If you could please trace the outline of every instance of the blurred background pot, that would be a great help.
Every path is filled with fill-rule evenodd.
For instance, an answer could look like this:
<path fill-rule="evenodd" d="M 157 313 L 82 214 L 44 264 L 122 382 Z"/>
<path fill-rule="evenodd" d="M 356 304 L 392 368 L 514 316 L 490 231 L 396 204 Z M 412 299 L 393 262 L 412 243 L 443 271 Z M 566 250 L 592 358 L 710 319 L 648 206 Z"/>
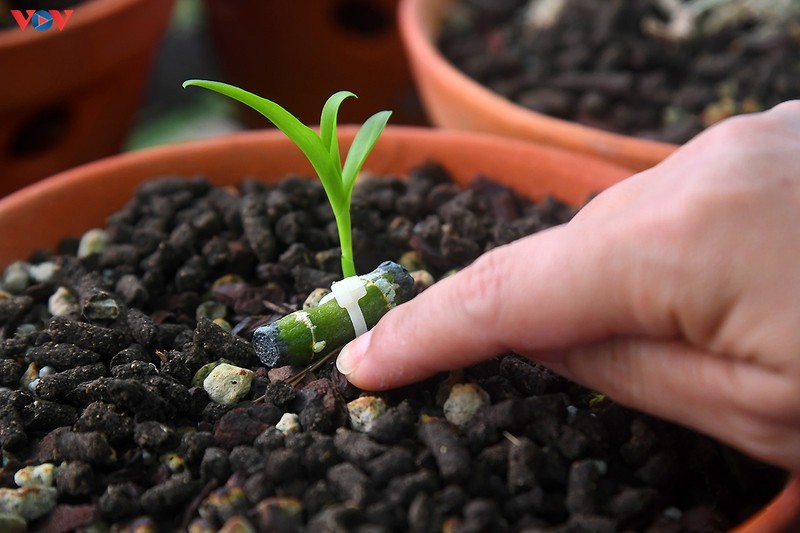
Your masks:
<path fill-rule="evenodd" d="M 262 0 L 205 0 L 210 34 L 214 41 L 220 66 L 226 81 L 280 103 L 305 123 L 315 124 L 319 122 L 320 103 L 337 90 L 350 90 L 360 98 L 341 110 L 341 123 L 362 122 L 377 109 L 393 109 L 392 123 L 422 125 L 425 120 L 416 97 L 413 83 L 396 24 L 397 0 L 316 0 L 301 2 Z M 263 117 L 248 109 L 243 111 L 244 122 L 251 127 L 264 127 Z"/>
<path fill-rule="evenodd" d="M 0 32 L 0 70 L 3 74 L 0 95 L 0 196 L 54 173 L 119 151 L 134 120 L 160 38 L 168 23 L 175 0 L 89 0 L 69 7 L 74 10 L 61 32 L 55 27 L 39 32 L 31 24 L 23 31 L 15 23 Z M 64 10 L 58 2 L 52 2 L 48 8 Z"/>
<path fill-rule="evenodd" d="M 447 128 L 488 132 L 567 148 L 579 152 L 595 155 L 635 170 L 649 168 L 670 154 L 677 147 L 672 144 L 617 134 L 538 113 L 517 104 L 483 86 L 453 66 L 442 54 L 436 46 L 445 16 L 456 0 L 401 0 L 399 8 L 399 27 L 419 93 L 429 120 L 434 125 Z"/>

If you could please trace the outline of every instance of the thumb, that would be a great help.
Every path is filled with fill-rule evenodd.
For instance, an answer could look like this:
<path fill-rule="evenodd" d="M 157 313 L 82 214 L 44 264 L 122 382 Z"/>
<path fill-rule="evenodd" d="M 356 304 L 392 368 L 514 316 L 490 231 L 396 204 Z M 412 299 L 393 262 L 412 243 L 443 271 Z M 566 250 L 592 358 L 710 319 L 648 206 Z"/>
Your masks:
<path fill-rule="evenodd" d="M 371 331 L 352 342 L 339 355 L 337 367 L 356 386 L 366 389 L 386 389 L 418 381 L 441 371 L 462 367 L 510 351 L 525 354 L 580 345 L 616 334 L 638 331 L 642 329 L 628 303 L 632 301 L 629 269 L 636 267 L 629 254 L 614 253 L 613 243 L 625 240 L 593 235 L 592 224 L 576 224 L 549 229 L 490 251 L 462 271 L 437 283 L 412 300 L 388 312 Z"/>

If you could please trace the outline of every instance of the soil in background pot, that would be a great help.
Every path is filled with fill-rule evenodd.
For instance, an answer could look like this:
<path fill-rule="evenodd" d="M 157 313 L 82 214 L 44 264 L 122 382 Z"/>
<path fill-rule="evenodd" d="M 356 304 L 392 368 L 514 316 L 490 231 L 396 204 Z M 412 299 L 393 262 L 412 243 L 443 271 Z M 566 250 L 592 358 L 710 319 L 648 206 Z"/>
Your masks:
<path fill-rule="evenodd" d="M 680 144 L 685 142 L 705 128 L 727 116 L 769 108 L 780 102 L 800 97 L 800 5 L 792 2 L 745 2 L 737 0 L 705 3 L 712 6 L 702 13 L 696 9 L 700 2 L 645 0 L 458 0 L 448 13 L 438 44 L 443 54 L 458 68 L 483 85 L 524 107 L 552 116 L 619 133 Z"/>
<path fill-rule="evenodd" d="M 258 364 L 249 341 L 254 328 L 302 305 L 310 293 L 340 277 L 335 225 L 319 182 L 292 178 L 274 186 L 245 180 L 238 189 L 215 188 L 203 179 L 168 178 L 144 184 L 127 206 L 109 218 L 107 229 L 64 241 L 58 254 L 43 253 L 6 269 L 0 301 L 0 440 L 3 449 L 0 506 L 25 514 L 34 530 L 63 531 L 99 522 L 120 527 L 211 531 L 247 522 L 260 531 L 618 531 L 627 529 L 652 532 L 725 531 L 761 507 L 783 487 L 784 472 L 751 460 L 703 436 L 612 403 L 514 354 L 378 395 L 365 395 L 347 382 L 331 363 L 301 377 L 297 388 L 286 382 L 299 368 L 265 369 Z M 551 197 L 535 205 L 483 178 L 464 191 L 451 183 L 443 169 L 431 164 L 415 171 L 407 181 L 391 178 L 359 182 L 352 208 L 358 271 L 368 271 L 385 259 L 399 260 L 412 270 L 424 267 L 435 279 L 469 263 L 485 250 L 568 220 L 575 212 Z M 251 377 L 238 399 L 227 404 L 211 401 L 203 385 L 209 364 L 223 359 Z M 37 490 L 15 488 L 33 478 L 40 479 Z"/>

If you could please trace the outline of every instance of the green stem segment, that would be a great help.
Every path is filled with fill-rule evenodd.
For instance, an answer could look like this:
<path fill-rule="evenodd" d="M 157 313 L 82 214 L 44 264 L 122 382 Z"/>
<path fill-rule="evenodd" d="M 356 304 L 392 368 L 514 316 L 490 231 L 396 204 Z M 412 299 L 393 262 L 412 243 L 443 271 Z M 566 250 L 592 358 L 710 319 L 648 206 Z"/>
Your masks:
<path fill-rule="evenodd" d="M 345 209 L 340 212 L 334 211 L 340 244 L 341 254 L 341 264 L 343 277 L 350 277 L 356 275 L 352 242 L 351 235 L 352 235 L 349 205 Z"/>
<path fill-rule="evenodd" d="M 336 300 L 331 300 L 315 308 L 305 311 L 297 311 L 285 316 L 274 322 L 256 329 L 253 336 L 253 345 L 260 360 L 266 367 L 276 367 L 288 365 L 307 365 L 348 343 L 356 337 L 348 311 L 340 306 Z M 412 298 L 416 291 L 414 281 L 410 274 L 398 264 L 386 261 L 370 273 L 359 277 L 366 281 L 366 294 L 357 303 L 370 330 L 388 310 Z"/>

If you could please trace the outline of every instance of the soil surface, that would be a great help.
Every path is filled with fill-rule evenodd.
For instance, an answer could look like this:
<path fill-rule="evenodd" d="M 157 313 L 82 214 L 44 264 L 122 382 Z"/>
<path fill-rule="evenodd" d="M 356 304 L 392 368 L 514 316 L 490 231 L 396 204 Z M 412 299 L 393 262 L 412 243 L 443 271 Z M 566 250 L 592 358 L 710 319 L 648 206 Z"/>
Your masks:
<path fill-rule="evenodd" d="M 4 466 L 0 471 L 0 509 L 27 516 L 31 530 L 61 532 L 96 524 L 117 531 L 238 531 L 245 522 L 258 531 L 409 531 L 648 532 L 725 531 L 768 501 L 782 487 L 785 475 L 693 432 L 616 405 L 512 353 L 371 398 L 345 381 L 331 362 L 300 377 L 296 387 L 286 382 L 302 369 L 260 367 L 249 342 L 254 328 L 302 306 L 308 294 L 340 277 L 335 225 L 319 182 L 292 177 L 275 186 L 245 180 L 238 189 L 213 187 L 203 179 L 164 178 L 144 184 L 126 207 L 109 218 L 106 230 L 64 241 L 58 253 L 42 253 L 5 271 L 0 301 L 0 430 Z M 451 183 L 442 168 L 427 164 L 404 181 L 392 178 L 359 182 L 352 208 L 358 270 L 366 272 L 390 258 L 412 269 L 425 268 L 436 280 L 495 246 L 568 220 L 575 211 L 550 198 L 533 204 L 480 177 L 465 191 Z M 211 401 L 204 385 L 205 365 L 222 360 L 254 374 L 242 398 L 227 405 Z M 54 465 L 50 478 L 24 467 Z M 39 475 L 35 488 L 16 488 Z M 369 422 L 363 415 L 367 405 L 377 413 Z"/>
<path fill-rule="evenodd" d="M 446 20 L 439 43 L 442 52 L 455 66 L 481 84 L 523 106 L 545 114 L 615 132 L 676 143 L 683 143 L 705 128 L 727 116 L 766 109 L 786 100 L 800 98 L 800 9 L 791 2 L 748 2 L 763 10 L 753 14 L 738 0 L 730 0 L 697 15 L 683 28 L 675 22 L 690 11 L 689 2 L 674 2 L 683 6 L 681 15 L 668 13 L 662 0 L 458 0 Z M 544 5 L 563 6 L 561 10 L 542 10 Z"/>

